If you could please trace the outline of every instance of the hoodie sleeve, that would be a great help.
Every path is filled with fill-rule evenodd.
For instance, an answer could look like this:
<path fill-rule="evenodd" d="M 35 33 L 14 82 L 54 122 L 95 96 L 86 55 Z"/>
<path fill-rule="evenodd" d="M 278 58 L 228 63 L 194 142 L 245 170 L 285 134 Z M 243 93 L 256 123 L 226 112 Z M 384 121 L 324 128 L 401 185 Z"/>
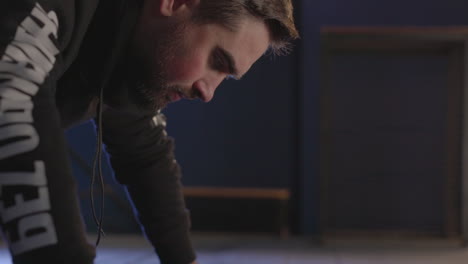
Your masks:
<path fill-rule="evenodd" d="M 95 254 L 94 249 L 87 243 L 80 215 L 74 182 L 66 152 L 65 142 L 58 112 L 55 105 L 54 93 L 58 74 L 63 70 L 63 49 L 66 45 L 63 36 L 70 36 L 67 30 L 68 21 L 72 20 L 65 10 L 67 6 L 74 7 L 74 1 L 45 0 L 41 1 L 13 0 L 1 0 L 0 5 L 0 226 L 14 263 L 92 263 Z"/>
<path fill-rule="evenodd" d="M 189 215 L 186 209 L 180 181 L 180 170 L 173 153 L 173 142 L 165 133 L 165 120 L 162 114 L 154 116 L 140 116 L 132 114 L 118 112 L 108 108 L 103 114 L 103 139 L 110 156 L 111 163 L 118 181 L 126 186 L 129 195 L 137 211 L 139 220 L 148 239 L 154 247 L 160 259 L 162 264 L 190 264 L 196 257 L 190 241 L 189 232 L 190 226 Z"/>

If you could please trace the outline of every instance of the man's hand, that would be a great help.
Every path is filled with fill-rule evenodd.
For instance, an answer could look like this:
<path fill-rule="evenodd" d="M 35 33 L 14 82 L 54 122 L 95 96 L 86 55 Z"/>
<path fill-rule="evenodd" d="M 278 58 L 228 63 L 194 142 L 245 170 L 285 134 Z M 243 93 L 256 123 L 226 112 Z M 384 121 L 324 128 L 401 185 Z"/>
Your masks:
<path fill-rule="evenodd" d="M 193 262 L 189 264 L 198 264 L 198 262 L 196 261 Z"/>

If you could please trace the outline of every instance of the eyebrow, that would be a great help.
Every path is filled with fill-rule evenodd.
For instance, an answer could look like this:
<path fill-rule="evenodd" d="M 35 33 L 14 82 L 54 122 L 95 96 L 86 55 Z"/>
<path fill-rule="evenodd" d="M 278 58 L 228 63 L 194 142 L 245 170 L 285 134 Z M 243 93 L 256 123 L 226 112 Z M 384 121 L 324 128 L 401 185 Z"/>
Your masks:
<path fill-rule="evenodd" d="M 229 72 L 228 73 L 232 75 L 235 79 L 239 80 L 244 76 L 239 74 L 239 70 L 237 69 L 236 64 L 234 58 L 229 52 L 222 48 L 218 46 L 215 47 L 215 52 L 219 52 L 219 55 L 223 57 L 223 59 L 227 64 L 228 70 Z"/>

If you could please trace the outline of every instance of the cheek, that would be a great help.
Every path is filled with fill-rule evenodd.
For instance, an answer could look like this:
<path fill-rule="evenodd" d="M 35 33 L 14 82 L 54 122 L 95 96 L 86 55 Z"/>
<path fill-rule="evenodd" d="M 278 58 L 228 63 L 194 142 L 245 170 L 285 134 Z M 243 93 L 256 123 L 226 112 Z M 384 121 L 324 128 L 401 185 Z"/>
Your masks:
<path fill-rule="evenodd" d="M 207 68 L 207 61 L 201 56 L 191 56 L 187 57 L 177 57 L 172 60 L 168 62 L 167 69 L 168 81 L 173 83 L 188 82 L 193 82 L 197 80 L 203 76 Z"/>

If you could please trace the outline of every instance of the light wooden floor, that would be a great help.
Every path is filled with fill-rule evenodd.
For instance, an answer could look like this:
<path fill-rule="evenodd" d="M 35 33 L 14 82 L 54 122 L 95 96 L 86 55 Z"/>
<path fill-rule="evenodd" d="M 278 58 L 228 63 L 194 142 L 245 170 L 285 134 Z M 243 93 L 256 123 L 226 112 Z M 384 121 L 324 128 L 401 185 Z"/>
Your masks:
<path fill-rule="evenodd" d="M 375 245 L 337 245 L 320 248 L 309 241 L 297 239 L 281 240 L 270 237 L 236 236 L 238 237 L 216 235 L 204 236 L 197 235 L 194 240 L 198 252 L 200 264 L 464 264 L 468 263 L 468 249 L 449 245 L 438 245 L 412 246 L 397 244 Z M 107 236 L 98 249 L 98 255 L 95 264 L 155 264 L 159 263 L 148 243 L 139 236 Z M 10 264 L 11 261 L 4 246 L 0 245 L 0 264 Z"/>

